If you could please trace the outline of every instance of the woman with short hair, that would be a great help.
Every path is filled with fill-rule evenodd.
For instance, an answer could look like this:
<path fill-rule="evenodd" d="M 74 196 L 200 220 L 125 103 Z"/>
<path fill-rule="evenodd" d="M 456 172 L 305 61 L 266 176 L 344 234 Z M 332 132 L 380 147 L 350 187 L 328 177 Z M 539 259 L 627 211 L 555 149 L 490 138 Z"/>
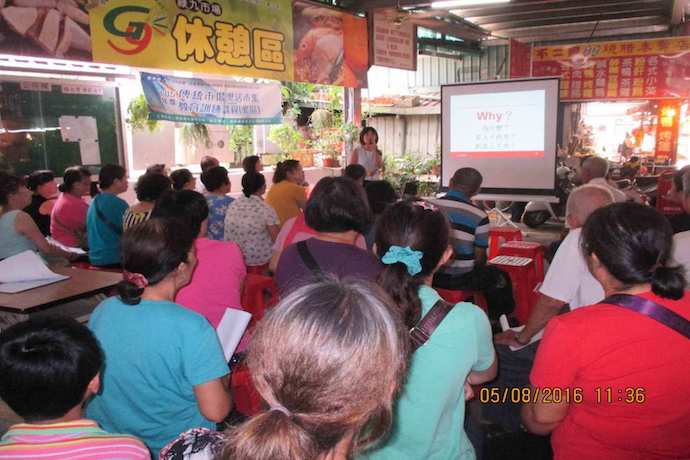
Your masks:
<path fill-rule="evenodd" d="M 148 172 L 139 177 L 135 186 L 135 190 L 138 202 L 126 210 L 123 217 L 123 231 L 148 219 L 150 216 L 156 201 L 163 193 L 171 189 L 172 184 L 170 178 L 158 172 Z"/>
<path fill-rule="evenodd" d="M 50 236 L 51 232 L 51 213 L 56 201 L 58 194 L 58 187 L 56 183 L 54 173 L 49 170 L 39 170 L 33 172 L 26 177 L 26 185 L 28 189 L 32 191 L 32 198 L 31 203 L 23 210 L 31 216 L 44 236 Z"/>
<path fill-rule="evenodd" d="M 679 396 L 690 394 L 690 301 L 682 268 L 671 265 L 672 229 L 664 217 L 652 208 L 633 203 L 618 203 L 595 211 L 583 226 L 581 244 L 591 274 L 602 284 L 607 298 L 598 304 L 581 308 L 550 320 L 540 344 L 530 378 L 533 388 L 522 413 L 523 422 L 530 431 L 539 434 L 550 434 L 555 458 L 566 460 L 605 459 L 609 460 L 690 458 L 690 410 L 686 399 Z"/>
<path fill-rule="evenodd" d="M 305 178 L 303 169 L 299 161 L 293 159 L 289 159 L 278 163 L 275 168 L 273 179 L 273 184 L 268 193 L 265 201 L 274 208 L 280 220 L 281 227 L 289 218 L 298 216 L 304 208 L 307 200 L 307 194 L 304 186 Z"/>
<path fill-rule="evenodd" d="M 341 177 L 324 177 L 316 185 L 313 192 L 315 199 L 310 199 L 305 210 L 305 219 L 308 226 L 318 232 L 315 237 L 290 245 L 282 252 L 276 268 L 275 279 L 281 294 L 287 293 L 302 285 L 321 278 L 325 274 L 332 274 L 340 277 L 351 276 L 366 280 L 375 280 L 381 270 L 381 265 L 374 255 L 357 246 L 370 222 L 370 213 L 363 190 L 349 178 Z"/>

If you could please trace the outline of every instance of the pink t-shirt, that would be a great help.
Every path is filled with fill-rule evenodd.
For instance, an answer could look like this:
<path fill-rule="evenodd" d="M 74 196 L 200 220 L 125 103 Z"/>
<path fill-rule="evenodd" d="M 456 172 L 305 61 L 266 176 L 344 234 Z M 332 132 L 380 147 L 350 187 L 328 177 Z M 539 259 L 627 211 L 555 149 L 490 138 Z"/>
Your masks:
<path fill-rule="evenodd" d="M 246 268 L 240 248 L 234 242 L 213 240 L 205 238 L 197 238 L 195 245 L 198 262 L 190 283 L 178 292 L 175 301 L 179 304 L 197 312 L 206 317 L 215 329 L 221 320 L 226 308 L 234 308 L 241 309 L 241 287 L 246 275 Z"/>
<path fill-rule="evenodd" d="M 80 243 L 77 233 L 85 233 L 88 205 L 84 200 L 69 193 L 61 193 L 58 198 L 52 210 L 50 228 L 52 237 L 60 243 L 69 247 L 78 247 Z"/>

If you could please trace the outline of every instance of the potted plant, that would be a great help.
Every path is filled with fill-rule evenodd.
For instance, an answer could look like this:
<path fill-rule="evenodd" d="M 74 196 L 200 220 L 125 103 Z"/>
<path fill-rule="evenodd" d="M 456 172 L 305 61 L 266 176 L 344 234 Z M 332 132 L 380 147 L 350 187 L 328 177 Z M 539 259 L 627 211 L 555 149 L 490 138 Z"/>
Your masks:
<path fill-rule="evenodd" d="M 127 122 L 131 125 L 133 129 L 141 130 L 146 129 L 150 132 L 154 132 L 158 127 L 158 121 L 149 119 L 149 108 L 145 96 L 142 94 L 132 100 L 129 104 L 127 109 L 128 117 Z"/>

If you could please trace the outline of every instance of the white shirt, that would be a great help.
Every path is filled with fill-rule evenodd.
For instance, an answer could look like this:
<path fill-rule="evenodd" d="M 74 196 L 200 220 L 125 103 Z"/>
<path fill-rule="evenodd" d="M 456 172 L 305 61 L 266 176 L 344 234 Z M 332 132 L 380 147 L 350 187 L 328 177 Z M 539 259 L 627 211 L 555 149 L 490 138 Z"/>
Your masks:
<path fill-rule="evenodd" d="M 673 250 L 672 257 L 675 262 L 683 267 L 685 271 L 686 278 L 690 283 L 690 231 L 687 231 L 678 233 L 673 236 Z"/>
<path fill-rule="evenodd" d="M 594 185 L 606 188 L 610 190 L 616 203 L 625 202 L 629 200 L 628 196 L 621 190 L 613 186 L 604 178 L 596 178 L 589 181 L 587 185 Z"/>
<path fill-rule="evenodd" d="M 358 159 L 357 163 L 364 167 L 366 171 L 367 175 L 367 179 L 378 179 L 379 174 L 371 175 L 378 169 L 378 165 L 377 165 L 379 154 L 377 150 L 371 151 L 366 149 L 361 145 L 354 148 L 358 155 Z"/>
<path fill-rule="evenodd" d="M 569 304 L 571 310 L 580 307 L 595 304 L 604 299 L 605 293 L 600 283 L 590 273 L 583 254 L 580 248 L 581 227 L 570 231 L 558 249 L 540 288 L 542 294 Z"/>

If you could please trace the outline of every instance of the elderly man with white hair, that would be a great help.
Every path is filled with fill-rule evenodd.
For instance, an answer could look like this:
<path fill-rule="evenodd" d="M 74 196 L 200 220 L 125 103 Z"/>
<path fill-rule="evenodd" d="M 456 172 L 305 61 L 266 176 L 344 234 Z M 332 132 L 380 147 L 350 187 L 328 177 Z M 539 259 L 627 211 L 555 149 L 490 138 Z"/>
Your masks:
<path fill-rule="evenodd" d="M 685 270 L 687 280 L 690 280 L 690 231 L 684 231 L 675 234 L 673 238 L 673 258 L 678 264 L 683 266 Z M 682 175 L 682 191 L 681 204 L 685 213 L 690 215 L 690 169 Z"/>
<path fill-rule="evenodd" d="M 583 184 L 596 185 L 608 189 L 613 196 L 615 202 L 625 202 L 630 199 L 625 193 L 610 183 L 607 178 L 609 167 L 608 161 L 605 159 L 600 157 L 592 156 L 583 161 L 579 174 Z"/>

